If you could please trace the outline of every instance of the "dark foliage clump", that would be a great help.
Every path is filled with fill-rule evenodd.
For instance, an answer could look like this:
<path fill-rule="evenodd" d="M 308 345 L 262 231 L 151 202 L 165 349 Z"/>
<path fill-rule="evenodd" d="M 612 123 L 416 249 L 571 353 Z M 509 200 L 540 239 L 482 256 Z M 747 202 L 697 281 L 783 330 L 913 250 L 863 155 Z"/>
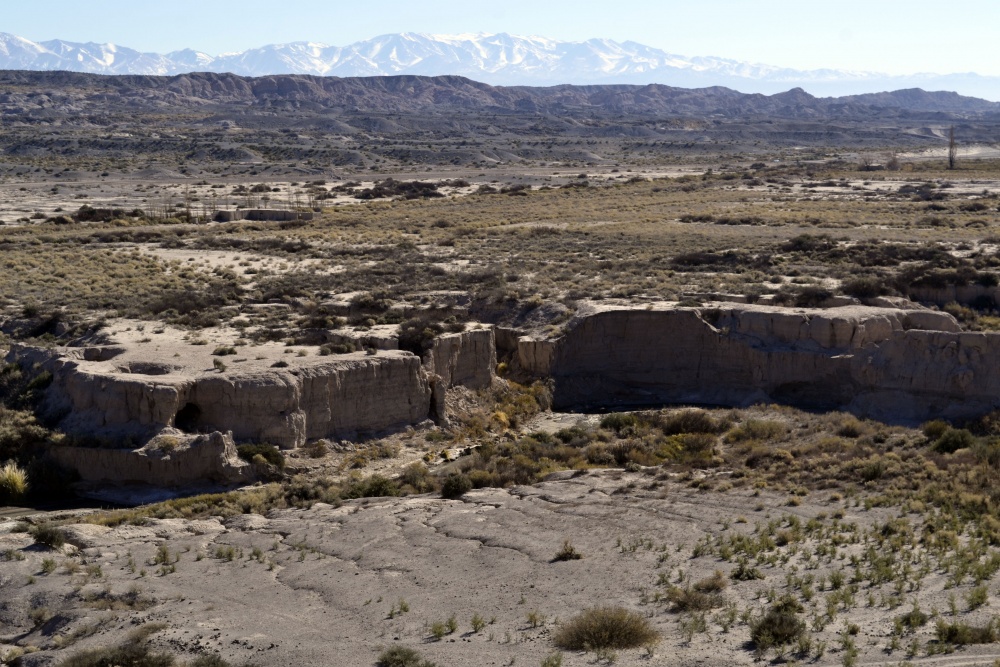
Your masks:
<path fill-rule="evenodd" d="M 267 463 L 278 468 L 279 470 L 284 468 L 285 464 L 284 458 L 276 446 L 271 444 L 258 443 L 254 444 L 245 444 L 237 446 L 237 452 L 239 457 L 249 462 L 253 462 L 254 458 L 258 456 L 262 457 Z"/>
<path fill-rule="evenodd" d="M 750 624 L 752 642 L 757 650 L 762 653 L 771 649 L 789 645 L 795 642 L 806 633 L 805 623 L 797 616 L 803 609 L 800 603 L 790 597 L 785 597 L 773 604 L 764 615 Z"/>
<path fill-rule="evenodd" d="M 353 197 L 364 200 L 395 197 L 401 197 L 405 199 L 434 198 L 444 197 L 442 193 L 438 192 L 438 184 L 420 181 L 400 181 L 390 178 L 383 181 L 378 182 L 371 188 L 366 188 L 356 192 Z"/>
<path fill-rule="evenodd" d="M 466 474 L 451 474 L 446 477 L 442 483 L 442 497 L 450 499 L 455 499 L 459 498 L 472 489 L 473 485 L 471 480 Z"/>
<path fill-rule="evenodd" d="M 351 480 L 344 488 L 341 493 L 341 496 L 346 499 L 352 499 L 370 497 L 391 497 L 400 495 L 400 490 L 397 484 L 392 480 L 381 475 L 374 474 L 366 478 Z"/>

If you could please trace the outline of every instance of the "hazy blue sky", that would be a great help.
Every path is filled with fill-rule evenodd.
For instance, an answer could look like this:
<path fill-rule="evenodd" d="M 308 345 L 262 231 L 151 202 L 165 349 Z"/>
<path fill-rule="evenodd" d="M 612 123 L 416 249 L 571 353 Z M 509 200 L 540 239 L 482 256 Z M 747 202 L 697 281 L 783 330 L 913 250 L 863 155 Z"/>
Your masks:
<path fill-rule="evenodd" d="M 581 0 L 496 0 L 488 3 L 471 0 L 201 0 L 0 0 L 0 30 L 38 41 L 55 38 L 77 41 L 109 42 L 161 53 L 189 47 L 214 55 L 272 43 L 311 41 L 342 45 L 382 34 L 408 31 L 437 33 L 506 32 L 571 40 L 604 37 L 620 41 L 632 40 L 682 55 L 711 55 L 805 69 L 827 67 L 903 74 L 918 72 L 1000 74 L 1000 0 L 954 0 L 947 2 L 920 0 Z"/>

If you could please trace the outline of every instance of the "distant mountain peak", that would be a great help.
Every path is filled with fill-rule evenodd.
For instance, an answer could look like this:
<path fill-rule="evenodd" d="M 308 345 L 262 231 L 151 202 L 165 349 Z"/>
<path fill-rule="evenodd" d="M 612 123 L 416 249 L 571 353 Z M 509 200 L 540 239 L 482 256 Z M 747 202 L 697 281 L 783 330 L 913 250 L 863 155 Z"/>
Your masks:
<path fill-rule="evenodd" d="M 899 76 L 831 69 L 801 70 L 708 56 L 689 57 L 670 53 L 632 41 L 618 42 L 603 37 L 574 42 L 505 33 L 440 34 L 405 32 L 379 36 L 345 46 L 332 46 L 321 42 L 303 41 L 268 45 L 240 52 L 212 55 L 186 48 L 163 55 L 113 44 L 77 43 L 56 39 L 37 43 L 11 34 L 0 33 L 0 70 L 63 70 L 101 74 L 174 75 L 200 71 L 256 76 L 287 74 L 348 77 L 409 74 L 430 76 L 458 75 L 494 85 L 621 84 L 661 84 L 693 88 L 724 86 L 742 91 L 770 94 L 785 91 L 819 96 L 870 93 L 902 88 L 949 90 L 1000 101 L 1000 77 L 986 77 L 973 74 Z"/>

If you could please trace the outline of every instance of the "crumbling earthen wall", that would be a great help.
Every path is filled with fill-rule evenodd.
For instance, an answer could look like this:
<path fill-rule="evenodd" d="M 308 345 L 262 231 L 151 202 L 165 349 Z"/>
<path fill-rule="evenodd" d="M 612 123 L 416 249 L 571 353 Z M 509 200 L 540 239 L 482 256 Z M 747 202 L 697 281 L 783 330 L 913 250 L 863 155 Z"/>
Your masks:
<path fill-rule="evenodd" d="M 126 449 L 75 447 L 53 447 L 49 452 L 57 463 L 76 471 L 83 482 L 113 482 L 121 484 L 146 484 L 158 486 L 184 486 L 195 482 L 229 484 L 252 481 L 251 465 L 238 458 L 232 438 L 228 434 L 216 433 L 184 439 L 172 438 L 181 442 L 167 449 L 154 442 L 138 449 Z"/>
<path fill-rule="evenodd" d="M 684 403 L 738 406 L 767 401 L 820 409 L 842 409 L 887 420 L 919 421 L 931 418 L 964 418 L 1000 407 L 1000 380 L 993 371 L 1000 362 L 1000 334 L 963 333 L 949 315 L 935 312 L 856 307 L 811 310 L 730 304 L 702 308 L 589 306 L 581 311 L 558 340 L 520 339 L 519 360 L 523 368 L 553 378 L 556 408 L 608 407 Z"/>

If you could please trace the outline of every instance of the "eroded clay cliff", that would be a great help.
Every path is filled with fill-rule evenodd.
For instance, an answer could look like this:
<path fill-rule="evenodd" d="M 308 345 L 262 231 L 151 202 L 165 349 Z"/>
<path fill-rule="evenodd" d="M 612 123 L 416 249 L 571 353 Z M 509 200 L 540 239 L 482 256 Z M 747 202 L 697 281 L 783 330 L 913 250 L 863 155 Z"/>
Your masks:
<path fill-rule="evenodd" d="M 204 346 L 177 346 L 120 343 L 80 348 L 48 348 L 14 345 L 6 358 L 36 373 L 46 371 L 53 376 L 40 409 L 59 421 L 59 428 L 79 443 L 100 442 L 105 447 L 54 447 L 53 456 L 89 482 L 113 481 L 170 486 L 200 482 L 231 483 L 249 480 L 248 467 L 236 458 L 234 442 L 261 442 L 291 449 L 320 438 L 347 439 L 378 435 L 433 419 L 447 421 L 447 389 L 458 386 L 480 389 L 492 383 L 496 359 L 492 328 L 482 327 L 440 337 L 423 358 L 400 350 L 378 350 L 340 355 L 286 355 L 282 345 L 260 346 L 233 356 L 223 363 Z"/>
<path fill-rule="evenodd" d="M 905 310 L 856 306 L 821 310 L 783 308 L 729 303 L 697 308 L 682 308 L 670 303 L 643 307 L 589 304 L 582 308 L 561 337 L 551 340 L 524 337 L 519 341 L 518 356 L 522 368 L 553 379 L 555 407 L 568 408 L 630 406 L 681 403 L 740 406 L 760 402 L 775 402 L 820 409 L 839 409 L 891 421 L 920 421 L 932 418 L 966 418 L 1000 407 L 1000 379 L 993 371 L 1000 362 L 1000 335 L 963 332 L 948 314 L 925 310 Z"/>
<path fill-rule="evenodd" d="M 408 352 L 394 350 L 327 356 L 290 356 L 260 347 L 219 367 L 209 352 L 185 350 L 186 356 L 152 355 L 142 348 L 118 345 L 98 347 L 45 349 L 23 346 L 13 346 L 7 360 L 49 371 L 53 376 L 44 407 L 49 413 L 63 416 L 60 426 L 68 433 L 98 434 L 144 442 L 165 428 L 175 427 L 187 433 L 229 432 L 238 441 L 268 442 L 289 449 L 319 438 L 349 439 L 406 427 L 445 413 L 443 402 L 432 410 L 433 387 L 444 389 L 461 385 L 476 389 L 490 385 L 497 360 L 491 328 L 481 328 L 439 337 L 423 359 Z"/>
<path fill-rule="evenodd" d="M 95 448 L 89 447 L 53 447 L 49 453 L 59 464 L 75 470 L 83 482 L 114 482 L 120 484 L 145 484 L 157 486 L 182 486 L 195 482 L 229 484 L 252 481 L 251 465 L 239 459 L 231 435 L 216 433 L 191 437 L 177 436 L 164 436 L 138 449 Z"/>

